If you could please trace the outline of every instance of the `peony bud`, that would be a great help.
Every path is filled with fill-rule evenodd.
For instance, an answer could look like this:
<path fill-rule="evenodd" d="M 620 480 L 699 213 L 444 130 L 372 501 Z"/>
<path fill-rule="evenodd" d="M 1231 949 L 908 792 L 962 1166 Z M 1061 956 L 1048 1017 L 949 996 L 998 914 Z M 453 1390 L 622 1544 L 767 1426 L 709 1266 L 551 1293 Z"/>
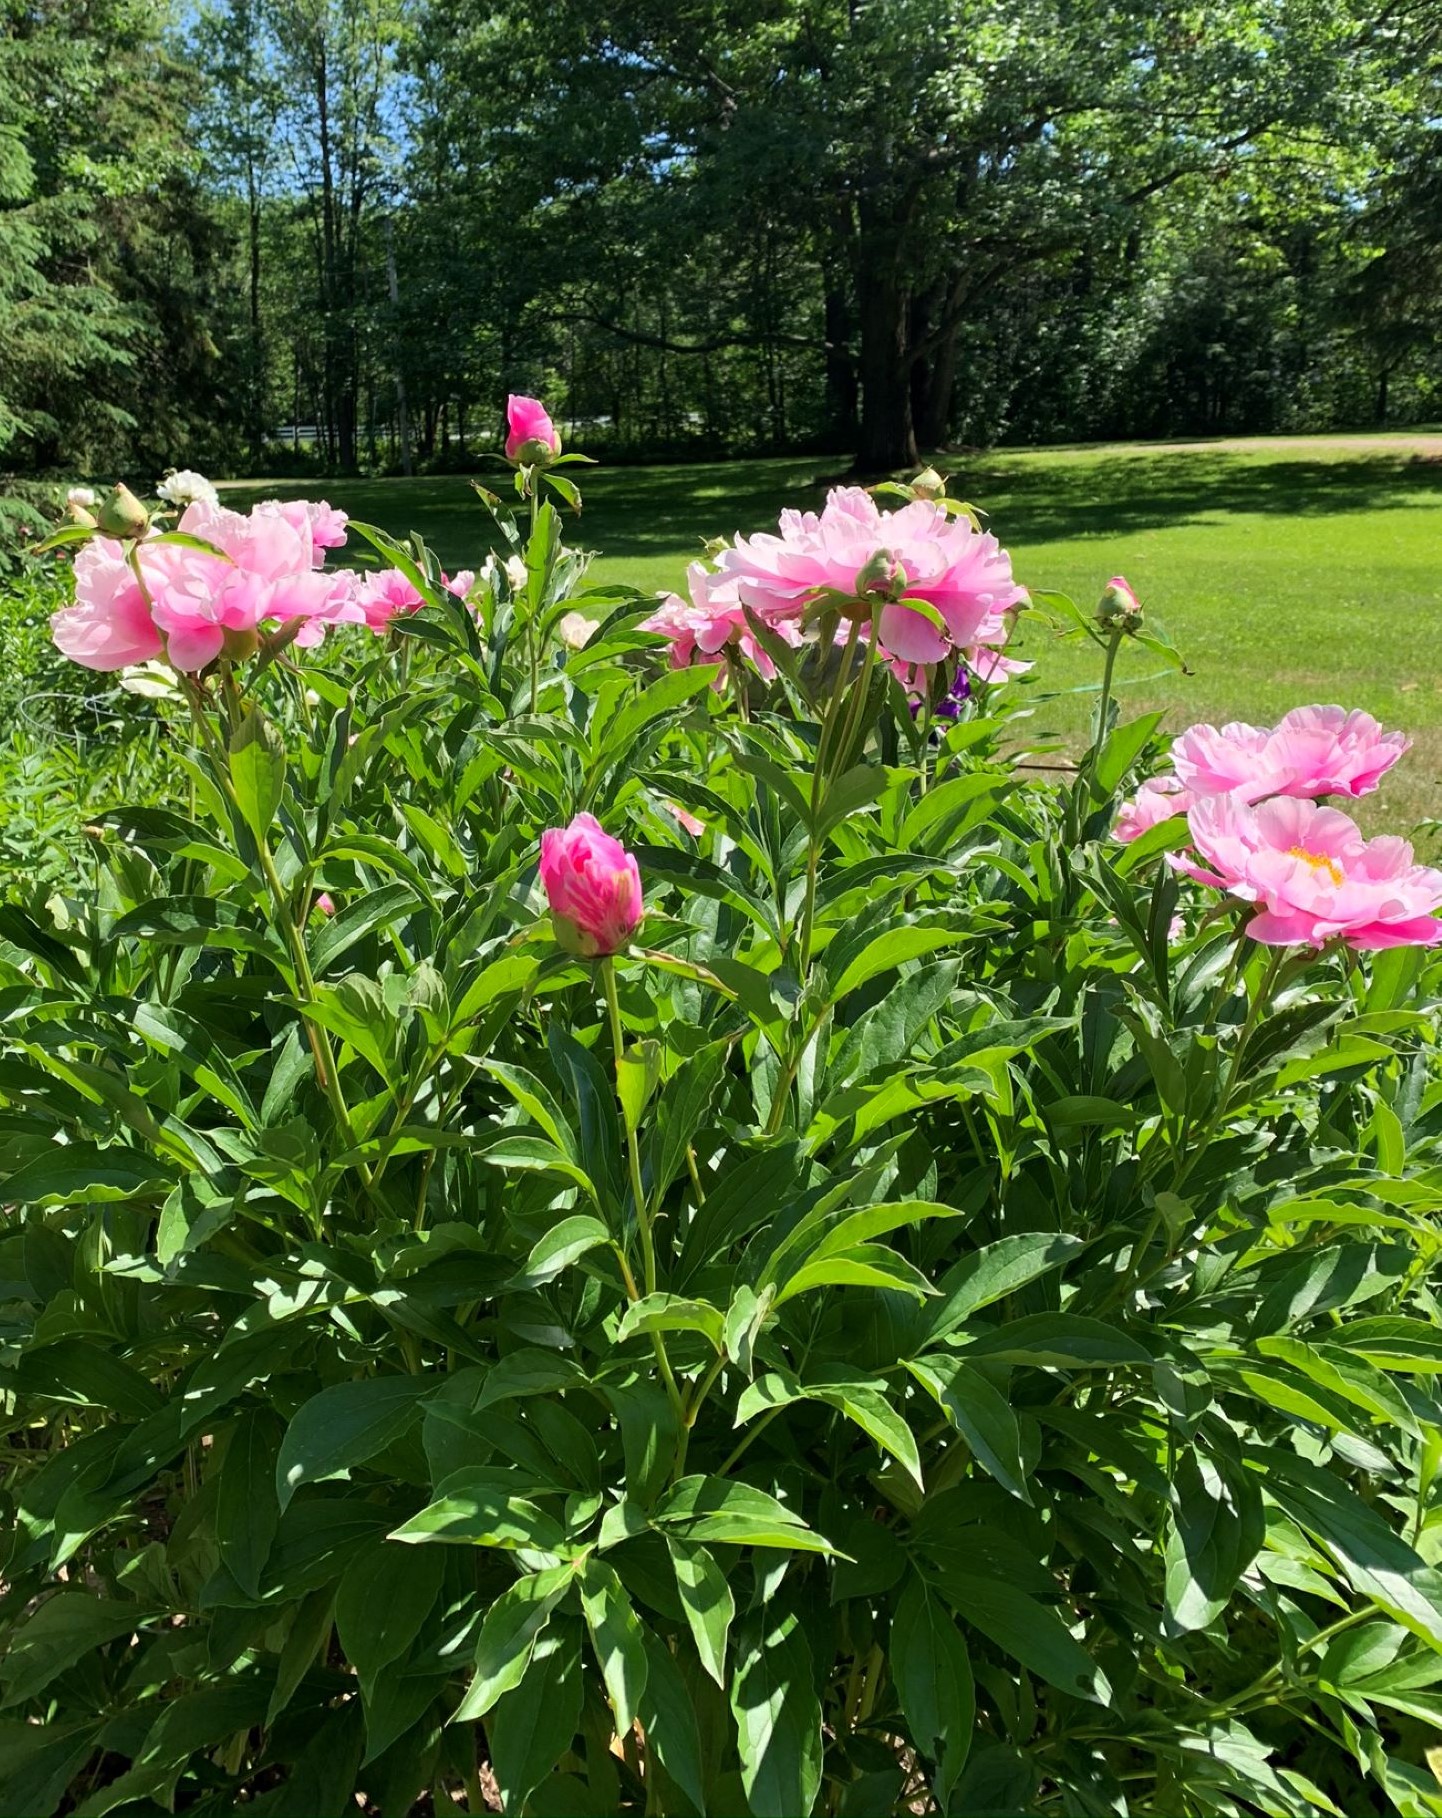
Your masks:
<path fill-rule="evenodd" d="M 508 397 L 507 414 L 509 432 L 505 444 L 505 458 L 518 465 L 548 465 L 561 451 L 561 438 L 543 405 L 535 399 L 512 394 Z"/>
<path fill-rule="evenodd" d="M 513 555 L 505 559 L 504 567 L 507 580 L 513 593 L 519 593 L 527 587 L 529 577 L 525 559 L 518 555 Z"/>
<path fill-rule="evenodd" d="M 139 539 L 147 533 L 150 521 L 149 515 L 139 500 L 124 484 L 119 484 L 101 507 L 96 517 L 97 526 L 103 534 L 120 539 Z"/>
<path fill-rule="evenodd" d="M 1108 582 L 1097 607 L 1096 622 L 1106 628 L 1125 631 L 1129 636 L 1139 630 L 1143 622 L 1143 609 L 1133 590 L 1122 576 L 1114 576 Z"/>
<path fill-rule="evenodd" d="M 221 654 L 228 662 L 237 663 L 247 660 L 257 652 L 261 642 L 259 632 L 252 627 L 231 628 L 224 628 Z"/>
<path fill-rule="evenodd" d="M 863 599 L 878 597 L 890 600 L 898 599 L 905 588 L 906 575 L 902 565 L 888 549 L 877 550 L 857 572 L 854 584 L 857 597 Z"/>
<path fill-rule="evenodd" d="M 565 950 L 584 958 L 605 957 L 621 948 L 642 918 L 642 889 L 637 861 L 588 814 L 580 813 L 565 829 L 549 829 L 542 834 L 539 874 L 551 911 L 556 940 Z"/>
<path fill-rule="evenodd" d="M 93 489 L 86 487 L 72 487 L 67 491 L 66 500 L 68 506 L 82 510 L 89 511 L 96 505 L 96 495 Z"/>
<path fill-rule="evenodd" d="M 914 478 L 910 485 L 910 490 L 914 499 L 934 501 L 944 497 L 946 492 L 946 480 L 933 468 L 928 466 Z"/>
<path fill-rule="evenodd" d="M 328 892 L 321 891 L 315 898 L 313 904 L 313 911 L 327 918 L 334 916 L 336 908 L 334 901 Z"/>

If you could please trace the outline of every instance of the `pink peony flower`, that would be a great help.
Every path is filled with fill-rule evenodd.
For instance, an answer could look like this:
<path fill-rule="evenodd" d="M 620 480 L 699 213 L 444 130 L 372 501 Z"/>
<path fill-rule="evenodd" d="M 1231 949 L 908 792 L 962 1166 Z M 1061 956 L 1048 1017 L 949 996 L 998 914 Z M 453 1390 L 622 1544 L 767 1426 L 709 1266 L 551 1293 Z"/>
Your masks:
<path fill-rule="evenodd" d="M 753 665 L 764 680 L 770 681 L 776 674 L 775 663 L 754 636 L 740 600 L 736 581 L 697 562 L 687 568 L 690 602 L 675 593 L 662 596 L 659 609 L 638 627 L 671 639 L 670 664 L 673 669 L 714 660 L 731 644 Z M 800 626 L 790 619 L 771 622 L 776 634 L 794 647 L 802 642 Z M 715 686 L 721 687 L 722 678 L 718 675 Z"/>
<path fill-rule="evenodd" d="M 88 668 L 104 671 L 125 668 L 163 655 L 163 644 L 141 590 L 118 542 L 95 537 L 83 545 L 75 557 L 76 604 L 51 615 L 52 639 L 64 655 Z"/>
<path fill-rule="evenodd" d="M 682 830 L 694 838 L 699 838 L 705 833 L 705 823 L 676 802 L 668 800 L 665 805 Z"/>
<path fill-rule="evenodd" d="M 517 464 L 546 463 L 561 452 L 561 439 L 544 406 L 537 400 L 511 393 L 507 406 L 508 434 L 505 444 L 505 459 Z"/>
<path fill-rule="evenodd" d="M 1143 783 L 1134 798 L 1119 809 L 1112 830 L 1112 837 L 1124 844 L 1130 844 L 1153 827 L 1173 817 L 1185 814 L 1196 799 L 1191 791 L 1186 790 L 1174 776 L 1164 775 Z"/>
<path fill-rule="evenodd" d="M 1442 939 L 1442 872 L 1414 863 L 1411 845 L 1391 835 L 1367 840 L 1348 815 L 1304 799 L 1279 796 L 1253 807 L 1234 796 L 1215 796 L 1195 803 L 1187 815 L 1194 844 L 1203 864 L 1183 855 L 1169 861 L 1192 878 L 1259 907 L 1245 930 L 1252 938 L 1269 945 L 1321 945 L 1337 936 L 1356 949 L 1433 944 Z"/>
<path fill-rule="evenodd" d="M 1314 797 L 1328 794 L 1363 795 L 1375 789 L 1381 777 L 1408 750 L 1409 742 L 1401 732 L 1386 733 L 1369 713 L 1321 705 L 1293 709 L 1271 730 L 1233 722 L 1218 728 L 1203 723 L 1188 729 L 1172 746 L 1172 760 L 1179 781 L 1198 796 L 1233 794 L 1248 802 L 1271 795 Z"/>
<path fill-rule="evenodd" d="M 332 917 L 335 913 L 336 906 L 333 899 L 328 892 L 321 891 L 315 898 L 313 904 L 314 911 L 327 918 Z"/>
<path fill-rule="evenodd" d="M 310 539 L 313 564 L 318 567 L 324 562 L 326 550 L 343 546 L 347 539 L 348 514 L 333 507 L 326 501 L 289 501 L 276 504 L 277 512 Z"/>
<path fill-rule="evenodd" d="M 616 953 L 639 923 L 642 910 L 642 888 L 637 860 L 590 815 L 582 812 L 564 829 L 549 829 L 542 834 L 539 873 L 549 904 L 558 941 L 566 950 L 588 958 Z"/>
<path fill-rule="evenodd" d="M 425 604 L 423 597 L 404 573 L 396 568 L 372 572 L 362 577 L 356 589 L 356 599 L 361 609 L 363 620 L 375 633 L 383 632 L 395 616 L 413 614 Z M 453 579 L 442 575 L 442 581 L 447 590 L 463 600 L 474 585 L 476 577 L 473 571 L 461 571 Z"/>
<path fill-rule="evenodd" d="M 936 503 L 915 500 L 898 510 L 882 512 L 869 493 L 859 488 L 832 489 L 821 514 L 785 511 L 780 518 L 780 533 L 738 538 L 720 557 L 723 572 L 737 582 L 739 598 L 774 624 L 798 620 L 824 590 L 872 603 L 880 643 L 887 655 L 913 665 L 939 662 L 950 650 L 977 644 L 981 628 L 1026 597 L 1013 579 L 1009 557 L 993 536 L 976 531 L 965 517 L 950 518 Z"/>
<path fill-rule="evenodd" d="M 354 576 L 319 573 L 325 549 L 344 539 L 344 517 L 325 504 L 264 502 L 245 515 L 228 509 L 212 498 L 196 497 L 184 510 L 177 528 L 214 546 L 217 554 L 148 539 L 137 543 L 143 587 L 126 561 L 123 545 L 110 538 L 95 538 L 80 551 L 75 564 L 76 604 L 54 615 L 52 629 L 58 648 L 91 668 L 115 669 L 163 655 L 175 669 L 194 674 L 228 650 L 233 657 L 253 648 L 264 624 L 298 618 L 305 621 L 296 642 L 317 643 L 331 624 L 366 621 L 355 602 Z"/>

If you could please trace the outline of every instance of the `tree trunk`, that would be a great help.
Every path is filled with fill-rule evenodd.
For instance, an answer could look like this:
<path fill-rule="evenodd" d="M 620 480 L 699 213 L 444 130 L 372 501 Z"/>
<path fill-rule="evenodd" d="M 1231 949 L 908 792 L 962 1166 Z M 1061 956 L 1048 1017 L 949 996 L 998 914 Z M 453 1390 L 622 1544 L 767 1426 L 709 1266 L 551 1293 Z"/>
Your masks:
<path fill-rule="evenodd" d="M 858 473 L 873 474 L 919 464 L 912 409 L 910 376 L 909 295 L 902 285 L 886 273 L 862 271 L 858 283 L 860 344 L 861 418 L 856 463 Z"/>
<path fill-rule="evenodd" d="M 1385 366 L 1378 372 L 1374 414 L 1375 425 L 1380 428 L 1386 425 L 1388 416 L 1390 369 Z"/>
<path fill-rule="evenodd" d="M 861 421 L 855 467 L 860 474 L 882 473 L 919 464 L 911 400 L 911 296 L 901 271 L 900 250 L 906 232 L 908 209 L 878 198 L 858 208 L 858 233 L 852 247 L 857 292 L 860 347 Z"/>

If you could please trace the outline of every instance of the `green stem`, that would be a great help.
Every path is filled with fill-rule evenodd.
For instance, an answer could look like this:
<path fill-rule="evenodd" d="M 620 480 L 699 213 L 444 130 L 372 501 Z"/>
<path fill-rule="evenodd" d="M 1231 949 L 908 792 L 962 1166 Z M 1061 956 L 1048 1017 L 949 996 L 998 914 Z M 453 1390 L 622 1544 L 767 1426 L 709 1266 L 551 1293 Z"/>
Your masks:
<path fill-rule="evenodd" d="M 307 1014 L 307 1007 L 316 1000 L 316 987 L 302 933 L 294 920 L 287 891 L 280 878 L 267 839 L 260 833 L 254 835 L 259 864 L 272 899 L 276 918 L 291 957 L 302 1007 L 301 1016 L 312 1051 L 317 1075 L 330 1103 L 338 1125 L 349 1146 L 355 1146 L 356 1138 L 338 1076 L 338 1069 L 328 1031 Z M 200 738 L 210 756 L 222 789 L 238 816 L 241 812 L 230 773 L 228 753 L 207 718 L 199 685 L 192 676 L 183 676 L 183 682 Z M 370 1170 L 363 1162 L 359 1170 L 367 1188 L 372 1184 Z"/>
<path fill-rule="evenodd" d="M 647 1296 L 657 1290 L 657 1270 L 650 1216 L 643 1185 L 639 1149 L 636 1132 L 625 1112 L 620 1093 L 624 1041 L 613 961 L 609 955 L 600 959 L 599 965 L 612 1036 L 618 1105 L 626 1138 L 630 1178 L 642 1255 L 643 1279 Z M 653 1331 L 650 1335 L 661 1375 L 678 1421 L 684 1429 L 684 1410 L 679 1388 L 671 1366 L 663 1334 Z"/>
<path fill-rule="evenodd" d="M 749 1426 L 746 1433 L 725 1460 L 717 1469 L 715 1475 L 725 1477 L 764 1429 L 783 1411 L 783 1407 L 774 1407 L 763 1414 Z"/>
<path fill-rule="evenodd" d="M 1107 721 L 1113 688 L 1114 668 L 1123 633 L 1119 627 L 1112 631 L 1108 642 L 1104 665 L 1098 715 L 1098 728 L 1093 750 L 1093 768 L 1105 742 L 1107 734 Z"/>
<path fill-rule="evenodd" d="M 816 831 L 826 791 L 826 765 L 839 712 L 847 692 L 846 687 L 860 634 L 860 621 L 854 618 L 849 623 L 835 685 L 826 706 L 819 735 L 812 778 L 810 810 L 811 820 L 807 850 L 806 888 L 798 939 L 798 977 L 803 986 L 809 966 L 821 850 L 821 843 Z"/>
<path fill-rule="evenodd" d="M 530 713 L 535 713 L 538 699 L 540 654 L 534 611 L 528 615 L 528 648 L 530 668 Z M 539 484 L 535 470 L 531 469 L 529 484 L 530 506 L 530 539 L 528 545 L 528 557 L 533 547 L 537 531 L 539 508 Z"/>

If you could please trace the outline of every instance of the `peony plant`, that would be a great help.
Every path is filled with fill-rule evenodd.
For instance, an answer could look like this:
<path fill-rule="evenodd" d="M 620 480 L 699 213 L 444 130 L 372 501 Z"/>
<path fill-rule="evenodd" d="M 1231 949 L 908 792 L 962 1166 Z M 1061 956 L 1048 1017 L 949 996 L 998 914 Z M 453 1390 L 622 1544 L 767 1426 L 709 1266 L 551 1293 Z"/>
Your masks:
<path fill-rule="evenodd" d="M 678 599 L 590 587 L 556 509 L 579 501 L 543 406 L 510 400 L 518 517 L 484 488 L 492 548 L 452 581 L 420 538 L 399 541 L 317 503 L 232 511 L 177 473 L 153 510 L 129 493 L 76 504 L 52 546 L 75 553 L 56 644 L 90 669 L 162 664 L 170 762 L 147 797 L 93 813 L 74 875 L 14 885 L 0 911 L 7 1436 L 0 1811 L 801 1815 L 806 1813 L 1442 1813 L 1430 1752 L 1442 1679 L 1436 1209 L 1442 1165 L 1437 1039 L 1442 876 L 1330 804 L 1370 792 L 1406 746 L 1360 711 L 1304 707 L 1273 729 L 1196 727 L 1167 746 L 1158 716 L 1117 710 L 1130 649 L 1175 655 L 1121 576 L 1093 612 L 1018 582 L 1004 547 L 931 471 L 716 546 Z M 1091 640 L 1099 663 L 1094 738 L 1064 773 L 1032 765 L 1023 701 L 1056 635 Z M 376 559 L 366 570 L 329 565 L 353 534 Z"/>

